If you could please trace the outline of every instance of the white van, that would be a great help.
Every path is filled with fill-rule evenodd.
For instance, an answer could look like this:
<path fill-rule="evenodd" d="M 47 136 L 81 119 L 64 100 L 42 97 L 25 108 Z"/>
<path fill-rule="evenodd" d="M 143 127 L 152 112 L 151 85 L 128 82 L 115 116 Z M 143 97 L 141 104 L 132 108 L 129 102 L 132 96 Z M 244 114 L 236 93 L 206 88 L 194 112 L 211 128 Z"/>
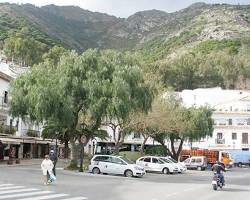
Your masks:
<path fill-rule="evenodd" d="M 188 158 L 184 161 L 182 162 L 186 165 L 187 169 L 191 169 L 204 170 L 207 168 L 207 158 L 204 156 L 194 156 L 189 158 Z"/>
<path fill-rule="evenodd" d="M 126 158 L 120 156 L 106 155 L 96 155 L 91 159 L 89 167 L 89 171 L 95 174 L 105 173 L 106 174 L 118 174 L 123 175 L 127 177 L 138 176 L 136 177 L 141 177 L 146 174 L 144 168 L 135 164 L 131 161 Z"/>

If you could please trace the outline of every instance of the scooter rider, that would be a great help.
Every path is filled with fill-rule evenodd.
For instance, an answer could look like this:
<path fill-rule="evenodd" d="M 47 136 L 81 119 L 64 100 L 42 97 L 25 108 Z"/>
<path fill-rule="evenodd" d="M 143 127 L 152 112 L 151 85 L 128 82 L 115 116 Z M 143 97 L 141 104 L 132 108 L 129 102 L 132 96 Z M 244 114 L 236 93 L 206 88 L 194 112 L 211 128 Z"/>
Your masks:
<path fill-rule="evenodd" d="M 218 161 L 212 166 L 212 171 L 215 170 L 219 177 L 221 181 L 222 185 L 225 185 L 224 175 L 223 175 L 222 171 L 225 172 L 226 172 L 225 167 L 226 166 L 222 163 Z"/>

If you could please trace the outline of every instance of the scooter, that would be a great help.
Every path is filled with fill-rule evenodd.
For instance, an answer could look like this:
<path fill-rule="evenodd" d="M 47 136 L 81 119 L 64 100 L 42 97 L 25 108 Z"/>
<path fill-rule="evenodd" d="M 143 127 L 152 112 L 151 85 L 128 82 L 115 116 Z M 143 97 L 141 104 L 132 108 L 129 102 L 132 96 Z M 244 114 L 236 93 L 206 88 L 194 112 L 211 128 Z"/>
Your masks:
<path fill-rule="evenodd" d="M 220 174 L 214 173 L 213 179 L 212 180 L 212 184 L 213 190 L 217 190 L 219 186 L 221 189 L 223 187 L 223 183 L 221 181 Z"/>

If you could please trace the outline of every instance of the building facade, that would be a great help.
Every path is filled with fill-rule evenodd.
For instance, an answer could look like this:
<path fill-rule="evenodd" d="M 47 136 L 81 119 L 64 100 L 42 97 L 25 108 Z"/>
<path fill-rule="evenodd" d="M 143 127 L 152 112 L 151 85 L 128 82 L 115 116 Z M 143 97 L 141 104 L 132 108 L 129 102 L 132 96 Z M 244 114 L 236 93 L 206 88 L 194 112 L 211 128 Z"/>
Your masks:
<path fill-rule="evenodd" d="M 250 145 L 249 146 L 250 132 L 250 91 L 230 90 L 223 90 L 220 88 L 211 88 L 209 89 L 200 89 L 187 91 L 183 91 L 183 95 L 182 98 L 185 105 L 189 107 L 192 106 L 208 106 L 214 111 L 212 116 L 214 123 L 214 129 L 212 137 L 205 138 L 198 142 L 193 143 L 191 147 L 198 148 L 210 149 L 221 150 L 242 150 L 249 151 Z M 190 148 L 192 144 L 186 143 L 184 148 Z"/>
<path fill-rule="evenodd" d="M 15 65 L 4 60 L 0 58 L 0 139 L 3 151 L 5 151 L 0 154 L 4 156 L 0 160 L 7 157 L 20 158 L 39 158 L 44 156 L 49 150 L 49 146 L 54 142 L 47 140 L 42 140 L 41 136 L 42 125 L 37 125 L 28 121 L 24 121 L 20 118 L 13 118 L 9 113 L 9 102 L 11 98 L 9 94 L 10 84 L 14 79 L 27 70 L 27 68 L 16 67 Z"/>

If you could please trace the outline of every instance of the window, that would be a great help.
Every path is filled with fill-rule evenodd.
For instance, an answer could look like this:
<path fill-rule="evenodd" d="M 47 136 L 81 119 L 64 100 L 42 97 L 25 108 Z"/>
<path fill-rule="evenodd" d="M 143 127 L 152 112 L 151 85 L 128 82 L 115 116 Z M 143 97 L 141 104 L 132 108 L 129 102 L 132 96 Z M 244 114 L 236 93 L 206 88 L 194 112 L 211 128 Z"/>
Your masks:
<path fill-rule="evenodd" d="M 248 144 L 248 133 L 242 133 L 242 144 Z"/>
<path fill-rule="evenodd" d="M 228 122 L 229 125 L 232 125 L 232 119 L 229 119 Z"/>
<path fill-rule="evenodd" d="M 139 133 L 134 133 L 134 138 L 140 139 L 141 138 L 141 134 Z"/>
<path fill-rule="evenodd" d="M 150 157 L 146 157 L 145 159 L 144 157 L 144 162 L 151 162 L 151 158 Z"/>
<path fill-rule="evenodd" d="M 13 119 L 10 119 L 10 128 L 12 128 L 13 124 Z"/>
<path fill-rule="evenodd" d="M 237 133 L 232 133 L 232 140 L 237 140 Z"/>
<path fill-rule="evenodd" d="M 196 161 L 198 163 L 202 163 L 202 159 L 201 158 L 197 158 Z"/>
<path fill-rule="evenodd" d="M 167 163 L 170 163 L 170 161 L 164 158 L 162 158 L 160 159 Z"/>
<path fill-rule="evenodd" d="M 120 159 L 115 157 L 112 157 L 111 161 L 112 159 L 112 163 L 124 165 L 126 165 L 126 163 Z"/>
<path fill-rule="evenodd" d="M 191 163 L 195 163 L 196 161 L 197 160 L 193 158 L 192 160 L 191 158 Z"/>
<path fill-rule="evenodd" d="M 18 119 L 16 122 L 16 128 L 18 132 L 19 121 Z"/>
<path fill-rule="evenodd" d="M 247 111 L 250 111 L 250 104 L 247 104 Z"/>
<path fill-rule="evenodd" d="M 8 92 L 6 91 L 4 91 L 4 103 L 7 104 L 8 102 Z"/>
<path fill-rule="evenodd" d="M 111 158 L 108 156 L 98 156 L 93 160 L 96 161 L 109 162 L 111 161 Z"/>
<path fill-rule="evenodd" d="M 164 164 L 164 162 L 156 158 L 152 158 L 152 163 L 163 164 Z"/>
<path fill-rule="evenodd" d="M 223 134 L 221 133 L 217 133 L 217 139 L 222 139 L 223 138 Z"/>

